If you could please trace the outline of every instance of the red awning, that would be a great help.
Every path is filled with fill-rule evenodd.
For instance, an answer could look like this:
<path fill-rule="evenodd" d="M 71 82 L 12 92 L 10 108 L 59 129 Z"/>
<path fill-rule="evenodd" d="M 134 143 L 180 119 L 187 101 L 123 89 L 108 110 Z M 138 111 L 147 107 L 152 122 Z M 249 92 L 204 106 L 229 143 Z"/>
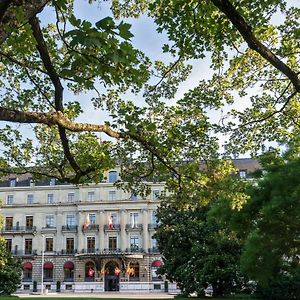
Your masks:
<path fill-rule="evenodd" d="M 65 263 L 63 268 L 66 269 L 74 269 L 74 265 L 73 262 L 69 261 L 65 262 Z"/>
<path fill-rule="evenodd" d="M 161 267 L 162 264 L 161 261 L 157 260 L 155 261 L 153 261 L 151 265 L 151 267 L 157 267 L 155 268 Z"/>
<path fill-rule="evenodd" d="M 32 264 L 30 262 L 26 262 L 22 264 L 24 265 L 22 266 L 24 270 L 32 270 Z"/>
<path fill-rule="evenodd" d="M 45 262 L 44 265 L 44 269 L 53 269 L 53 263 L 51 262 Z"/>

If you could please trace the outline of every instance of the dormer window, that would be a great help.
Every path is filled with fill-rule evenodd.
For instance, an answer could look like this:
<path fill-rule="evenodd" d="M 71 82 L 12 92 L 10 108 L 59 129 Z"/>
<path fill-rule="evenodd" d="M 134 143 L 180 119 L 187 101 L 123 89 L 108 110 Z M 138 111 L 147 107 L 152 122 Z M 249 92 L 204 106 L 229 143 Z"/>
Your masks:
<path fill-rule="evenodd" d="M 247 178 L 247 170 L 239 170 L 239 176 L 242 180 L 243 179 Z"/>
<path fill-rule="evenodd" d="M 10 185 L 10 187 L 15 187 L 17 182 L 17 178 L 11 178 L 9 183 Z"/>
<path fill-rule="evenodd" d="M 56 179 L 55 178 L 51 178 L 50 181 L 50 186 L 55 186 L 56 183 Z"/>
<path fill-rule="evenodd" d="M 109 183 L 115 183 L 117 180 L 117 171 L 110 171 L 109 174 Z"/>

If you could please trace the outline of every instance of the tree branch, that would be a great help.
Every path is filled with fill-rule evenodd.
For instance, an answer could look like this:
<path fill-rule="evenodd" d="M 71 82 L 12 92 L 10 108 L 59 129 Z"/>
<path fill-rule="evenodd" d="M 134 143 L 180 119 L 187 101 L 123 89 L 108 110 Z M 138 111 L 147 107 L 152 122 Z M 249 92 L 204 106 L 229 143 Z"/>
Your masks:
<path fill-rule="evenodd" d="M 250 48 L 260 54 L 264 58 L 278 70 L 287 76 L 293 84 L 294 87 L 297 92 L 300 92 L 300 81 L 297 73 L 293 71 L 290 67 L 283 62 L 268 48 L 257 39 L 252 30 L 252 28 L 245 20 L 232 4 L 229 0 L 210 0 L 219 10 L 223 12 L 233 25 L 240 33 Z"/>

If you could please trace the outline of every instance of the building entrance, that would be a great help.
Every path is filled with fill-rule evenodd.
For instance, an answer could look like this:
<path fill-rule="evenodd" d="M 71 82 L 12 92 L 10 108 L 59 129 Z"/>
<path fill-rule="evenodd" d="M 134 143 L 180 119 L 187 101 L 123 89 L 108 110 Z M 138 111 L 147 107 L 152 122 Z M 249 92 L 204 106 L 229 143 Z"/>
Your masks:
<path fill-rule="evenodd" d="M 119 283 L 120 269 L 118 264 L 115 261 L 111 261 L 107 263 L 105 267 L 105 291 L 119 291 Z"/>

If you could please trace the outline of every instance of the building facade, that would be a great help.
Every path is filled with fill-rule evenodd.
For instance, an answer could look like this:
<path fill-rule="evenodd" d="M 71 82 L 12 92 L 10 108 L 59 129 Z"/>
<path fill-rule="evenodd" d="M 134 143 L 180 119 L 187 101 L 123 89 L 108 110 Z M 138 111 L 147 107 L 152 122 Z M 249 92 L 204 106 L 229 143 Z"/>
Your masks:
<path fill-rule="evenodd" d="M 115 187 L 114 183 L 118 178 L 118 173 L 115 169 L 107 173 L 107 181 L 102 183 L 77 186 L 66 184 L 57 184 L 53 178 L 45 182 L 33 182 L 29 175 L 11 176 L 2 181 L 0 189 L 0 198 L 3 202 L 2 213 L 4 220 L 2 235 L 6 241 L 7 248 L 15 255 L 22 259 L 23 267 L 23 274 L 21 286 L 18 292 L 40 292 L 42 287 L 47 291 L 74 292 L 103 292 L 107 291 L 138 292 L 161 292 L 166 290 L 166 284 L 161 276 L 157 275 L 156 270 L 162 263 L 153 234 L 157 225 L 155 213 L 159 202 L 158 198 L 164 187 L 162 183 L 151 183 L 151 193 L 147 198 L 143 199 L 136 195 L 127 193 Z M 168 291 L 176 291 L 176 285 L 168 283 Z"/>
<path fill-rule="evenodd" d="M 7 249 L 22 259 L 23 269 L 22 282 L 18 292 L 40 292 L 42 288 L 50 292 L 103 292 L 110 291 L 135 292 L 179 292 L 175 283 L 170 283 L 164 280 L 156 271 L 162 265 L 162 260 L 158 250 L 156 241 L 153 237 L 157 226 L 156 211 L 159 204 L 159 196 L 164 188 L 164 184 L 149 182 L 151 193 L 145 199 L 116 188 L 114 184 L 118 179 L 118 170 L 111 170 L 106 175 L 106 182 L 94 184 L 76 186 L 68 184 L 58 184 L 54 179 L 50 179 L 46 182 L 34 182 L 29 175 L 10 176 L 0 182 L 0 198 L 2 202 L 2 213 L 4 220 L 2 235 L 6 241 Z M 246 179 L 250 173 L 260 168 L 258 162 L 251 159 L 236 159 L 234 162 L 240 177 Z"/>

